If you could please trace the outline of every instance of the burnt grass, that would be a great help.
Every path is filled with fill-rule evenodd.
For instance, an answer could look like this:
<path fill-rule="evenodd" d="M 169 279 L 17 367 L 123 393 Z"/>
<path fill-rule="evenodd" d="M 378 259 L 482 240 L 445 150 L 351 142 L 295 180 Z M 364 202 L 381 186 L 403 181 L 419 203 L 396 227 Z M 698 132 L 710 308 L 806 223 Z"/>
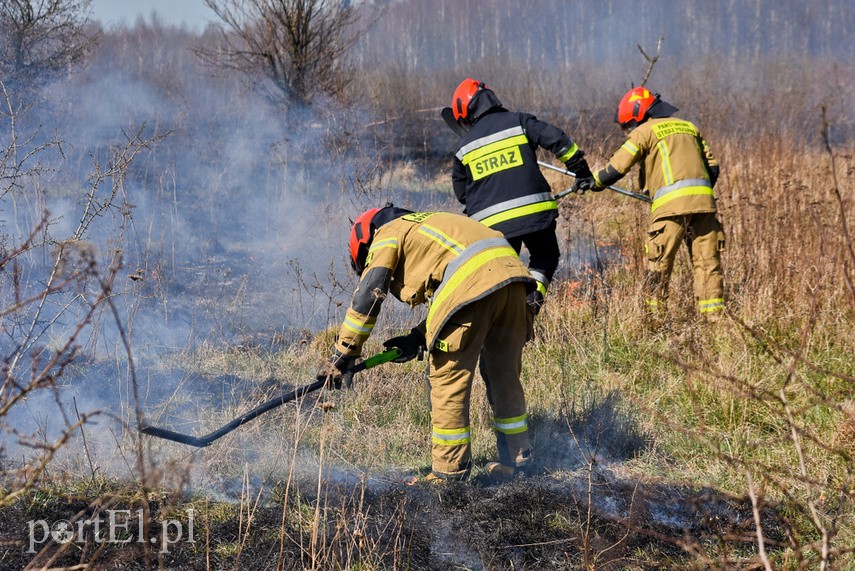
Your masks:
<path fill-rule="evenodd" d="M 317 489 L 317 482 L 286 490 L 284 483 L 270 490 L 258 503 L 162 496 L 141 503 L 129 490 L 102 490 L 92 497 L 33 492 L 3 510 L 0 519 L 0 569 L 55 568 L 124 569 L 340 569 L 487 570 L 735 568 L 756 557 L 756 532 L 750 501 L 711 490 L 617 480 L 605 467 L 571 474 L 543 474 L 506 483 L 435 484 L 388 480 L 382 485 L 359 482 L 323 485 L 320 498 L 304 491 Z M 76 531 L 81 521 L 106 520 L 110 509 L 131 513 L 118 537 L 127 543 L 97 541 L 90 525 L 66 545 L 50 540 L 35 545 L 34 553 L 29 553 L 29 521 L 69 521 Z M 790 530 L 784 525 L 780 509 L 765 507 L 760 512 L 767 551 L 782 545 Z M 184 519 L 183 535 L 165 549 L 160 548 L 162 520 Z M 186 513 L 194 509 L 194 542 L 189 542 Z M 140 532 L 137 513 L 145 507 L 149 525 Z M 35 537 L 40 540 L 44 535 L 39 527 Z"/>

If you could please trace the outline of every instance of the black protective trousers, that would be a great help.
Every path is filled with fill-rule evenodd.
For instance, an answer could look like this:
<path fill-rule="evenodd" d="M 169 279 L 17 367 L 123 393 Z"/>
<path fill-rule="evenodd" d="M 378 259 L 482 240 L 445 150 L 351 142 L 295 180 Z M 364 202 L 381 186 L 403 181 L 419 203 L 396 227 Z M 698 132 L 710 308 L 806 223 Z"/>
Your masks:
<path fill-rule="evenodd" d="M 553 221 L 549 227 L 535 232 L 507 239 L 510 244 L 519 254 L 524 244 L 529 254 L 529 269 L 537 281 L 542 281 L 538 274 L 546 278 L 545 286 L 551 281 L 559 264 L 560 252 L 556 234 L 556 222 Z"/>

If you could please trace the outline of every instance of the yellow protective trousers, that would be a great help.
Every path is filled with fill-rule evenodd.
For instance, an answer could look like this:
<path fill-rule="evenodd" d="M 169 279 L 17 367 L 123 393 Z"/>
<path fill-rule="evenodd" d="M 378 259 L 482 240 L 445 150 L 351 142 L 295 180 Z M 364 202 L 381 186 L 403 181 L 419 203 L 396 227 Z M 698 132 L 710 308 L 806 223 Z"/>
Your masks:
<path fill-rule="evenodd" d="M 726 244 L 723 230 L 715 212 L 706 212 L 668 217 L 655 220 L 649 227 L 645 250 L 648 262 L 648 271 L 645 282 L 646 302 L 651 310 L 664 309 L 668 294 L 668 288 L 675 258 L 682 241 L 687 244 L 694 274 L 694 292 L 700 313 L 706 315 L 724 310 L 723 276 L 721 265 L 721 252 Z"/>
<path fill-rule="evenodd" d="M 524 467 L 531 459 L 524 391 L 520 381 L 522 350 L 531 333 L 531 321 L 528 316 L 525 284 L 516 281 L 462 308 L 453 314 L 441 331 L 436 345 L 430 352 L 431 371 L 429 376 L 432 425 L 432 471 L 438 475 L 449 478 L 462 478 L 469 474 L 471 463 L 470 409 L 471 390 L 479 357 L 483 353 L 490 382 L 488 386 L 489 398 L 494 414 L 494 425 L 500 462 L 515 467 Z"/>

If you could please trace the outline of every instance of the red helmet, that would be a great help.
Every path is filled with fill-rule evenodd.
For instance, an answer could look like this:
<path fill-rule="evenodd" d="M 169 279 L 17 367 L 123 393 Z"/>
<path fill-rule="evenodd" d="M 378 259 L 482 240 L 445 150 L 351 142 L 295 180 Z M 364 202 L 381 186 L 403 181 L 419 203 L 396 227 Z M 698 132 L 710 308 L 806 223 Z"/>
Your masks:
<path fill-rule="evenodd" d="M 349 245 L 350 249 L 351 263 L 353 268 L 357 274 L 361 275 L 364 268 L 368 252 L 373 236 L 372 221 L 381 208 L 373 208 L 364 212 L 357 217 L 351 230 Z"/>
<path fill-rule="evenodd" d="M 453 95 L 451 106 L 455 120 L 459 121 L 468 119 L 469 113 L 469 104 L 480 89 L 487 89 L 484 84 L 471 78 L 467 78 L 457 87 Z"/>
<path fill-rule="evenodd" d="M 628 91 L 621 99 L 618 105 L 616 116 L 616 121 L 622 128 L 633 127 L 644 121 L 649 110 L 658 99 L 660 95 L 652 93 L 649 89 L 643 87 L 637 87 Z"/>

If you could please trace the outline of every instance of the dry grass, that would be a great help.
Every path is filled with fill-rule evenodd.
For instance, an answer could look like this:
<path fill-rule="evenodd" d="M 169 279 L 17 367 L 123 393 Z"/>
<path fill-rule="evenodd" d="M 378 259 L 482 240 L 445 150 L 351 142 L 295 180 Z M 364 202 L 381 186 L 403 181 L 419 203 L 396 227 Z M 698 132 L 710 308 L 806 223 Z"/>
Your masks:
<path fill-rule="evenodd" d="M 682 80 L 662 83 L 710 139 L 724 172 L 716 190 L 729 244 L 724 259 L 729 310 L 726 320 L 711 327 L 695 318 L 687 259 L 681 254 L 672 284 L 673 318 L 665 329 L 647 330 L 639 302 L 646 209 L 640 203 L 607 192 L 564 199 L 560 231 L 567 260 L 584 259 L 590 242 L 603 254 L 604 268 L 590 274 L 565 266 L 566 279 L 557 280 L 525 356 L 524 371 L 539 478 L 503 488 L 453 488 L 437 492 L 403 482 L 429 464 L 429 417 L 423 364 L 386 365 L 360 375 L 353 390 L 318 394 L 276 409 L 202 450 L 137 437 L 132 422 L 120 437 L 83 422 L 84 434 L 114 440 L 110 458 L 62 443 L 33 481 L 6 479 L 3 539 L 20 540 L 20 528 L 33 517 L 78 519 L 110 507 L 146 507 L 151 520 L 193 505 L 202 538 L 194 545 L 178 545 L 169 557 L 142 549 L 129 551 L 88 544 L 75 554 L 52 543 L 37 559 L 12 544 L 3 556 L 20 568 L 31 562 L 92 566 L 303 569 L 566 568 L 724 568 L 845 569 L 854 565 L 855 521 L 852 499 L 855 437 L 855 262 L 852 239 L 855 174 L 852 145 L 824 147 L 822 117 L 811 109 L 825 66 L 799 68 L 797 82 L 779 76 L 776 83 L 794 85 L 771 119 L 757 121 L 764 93 L 733 85 L 721 98 L 708 95 L 705 82 L 718 80 L 710 63 L 707 77 L 670 69 Z M 447 132 L 431 109 L 446 104 L 449 90 L 468 72 L 410 75 L 375 70 L 365 74 L 367 100 L 376 110 L 369 129 L 381 157 L 342 131 L 329 136 L 341 155 L 356 154 L 357 181 L 342 179 L 343 200 L 329 208 L 328 217 L 343 221 L 357 209 L 392 195 L 421 200 L 430 208 L 460 211 L 449 195 Z M 326 357 L 343 307 L 335 304 L 345 286 L 317 284 L 297 270 L 293 279 L 325 301 L 330 327 L 290 344 L 262 335 L 240 346 L 207 342 L 153 364 L 152 369 L 180 369 L 184 376 L 171 397 L 145 410 L 148 419 L 165 418 L 174 429 L 205 434 L 288 387 L 311 381 Z M 599 167 L 622 140 L 611 121 L 611 102 L 597 99 L 621 91 L 615 84 L 596 89 L 565 74 L 552 87 L 534 71 L 486 63 L 482 69 L 512 87 L 500 95 L 513 108 L 524 107 L 567 128 Z M 480 381 L 473 394 L 474 455 L 478 468 L 495 456 L 489 409 Z M 418 320 L 393 309 L 391 299 L 366 353 L 379 352 L 381 342 Z M 665 525 L 655 512 L 672 498 L 704 526 Z M 584 91 L 584 114 L 563 118 L 563 99 Z M 210 302 L 229 315 L 241 313 L 240 291 Z M 392 115 L 384 106 L 394 89 L 412 106 Z M 3 295 L 9 308 L 19 287 L 12 269 Z M 192 379 L 215 385 L 213 395 L 181 384 Z M 846 85 L 822 94 L 833 101 L 846 99 Z M 556 191 L 571 181 L 546 173 Z M 133 398 L 126 399 L 122 419 L 132 419 Z M 363 125 L 355 113 L 347 127 Z M 7 477 L 15 464 L 3 458 Z M 219 388 L 223 375 L 237 380 Z"/>
<path fill-rule="evenodd" d="M 574 237 L 564 251 L 582 248 L 579 233 L 622 256 L 608 259 L 603 273 L 557 282 L 525 355 L 524 373 L 538 464 L 551 480 L 530 486 L 562 513 L 554 525 L 567 540 L 547 539 L 568 557 L 568 541 L 579 541 L 571 560 L 595 569 L 664 557 L 676 567 L 769 566 L 785 568 L 843 568 L 852 561 L 853 517 L 852 399 L 855 327 L 852 299 L 846 286 L 846 241 L 840 237 L 838 211 L 826 190 L 837 183 L 830 173 L 811 179 L 791 165 L 789 180 L 764 175 L 763 207 L 754 199 L 758 181 L 729 174 L 718 189 L 722 216 L 731 240 L 725 259 L 730 307 L 726 321 L 710 327 L 695 319 L 687 259 L 679 259 L 672 286 L 674 317 L 668 329 L 647 331 L 640 304 L 639 238 L 647 221 L 641 205 L 610 193 L 569 199 L 562 209 L 562 234 Z M 165 489 L 205 491 L 206 544 L 192 553 L 181 547 L 176 560 L 232 562 L 237 565 L 255 561 L 261 547 L 276 552 L 287 568 L 398 568 L 432 568 L 425 544 L 446 539 L 416 535 L 413 526 L 425 509 L 451 514 L 465 505 L 495 508 L 506 496 L 460 497 L 442 508 L 420 506 L 413 491 L 393 492 L 429 463 L 429 422 L 423 364 L 415 363 L 386 365 L 359 376 L 355 388 L 281 407 L 199 452 L 169 443 L 148 442 L 149 479 Z M 187 430 L 205 434 L 283 388 L 310 380 L 330 346 L 335 327 L 284 350 L 267 350 L 268 344 L 235 348 L 206 345 L 169 363 L 211 379 L 225 374 L 244 378 L 250 386 L 211 409 L 184 402 L 197 416 Z M 731 499 L 730 517 L 757 515 L 749 540 L 729 542 L 726 528 L 645 545 L 637 544 L 653 521 L 639 512 L 609 513 L 603 502 L 619 489 L 595 483 L 605 473 L 651 505 L 655 487 L 707 489 Z M 494 456 L 489 409 L 479 382 L 473 394 L 474 457 L 479 466 Z M 378 327 L 367 353 L 379 351 L 379 341 L 411 325 L 407 315 L 394 313 Z M 555 481 L 583 494 L 585 474 L 590 474 L 589 499 L 549 495 Z M 162 510 L 187 506 L 181 494 L 165 496 Z M 838 172 L 846 198 L 851 197 L 851 176 L 843 165 Z M 537 562 L 551 569 L 555 552 L 538 551 Z M 824 155 L 815 151 L 811 163 L 821 165 Z M 781 245 L 799 256 L 780 255 Z"/>

